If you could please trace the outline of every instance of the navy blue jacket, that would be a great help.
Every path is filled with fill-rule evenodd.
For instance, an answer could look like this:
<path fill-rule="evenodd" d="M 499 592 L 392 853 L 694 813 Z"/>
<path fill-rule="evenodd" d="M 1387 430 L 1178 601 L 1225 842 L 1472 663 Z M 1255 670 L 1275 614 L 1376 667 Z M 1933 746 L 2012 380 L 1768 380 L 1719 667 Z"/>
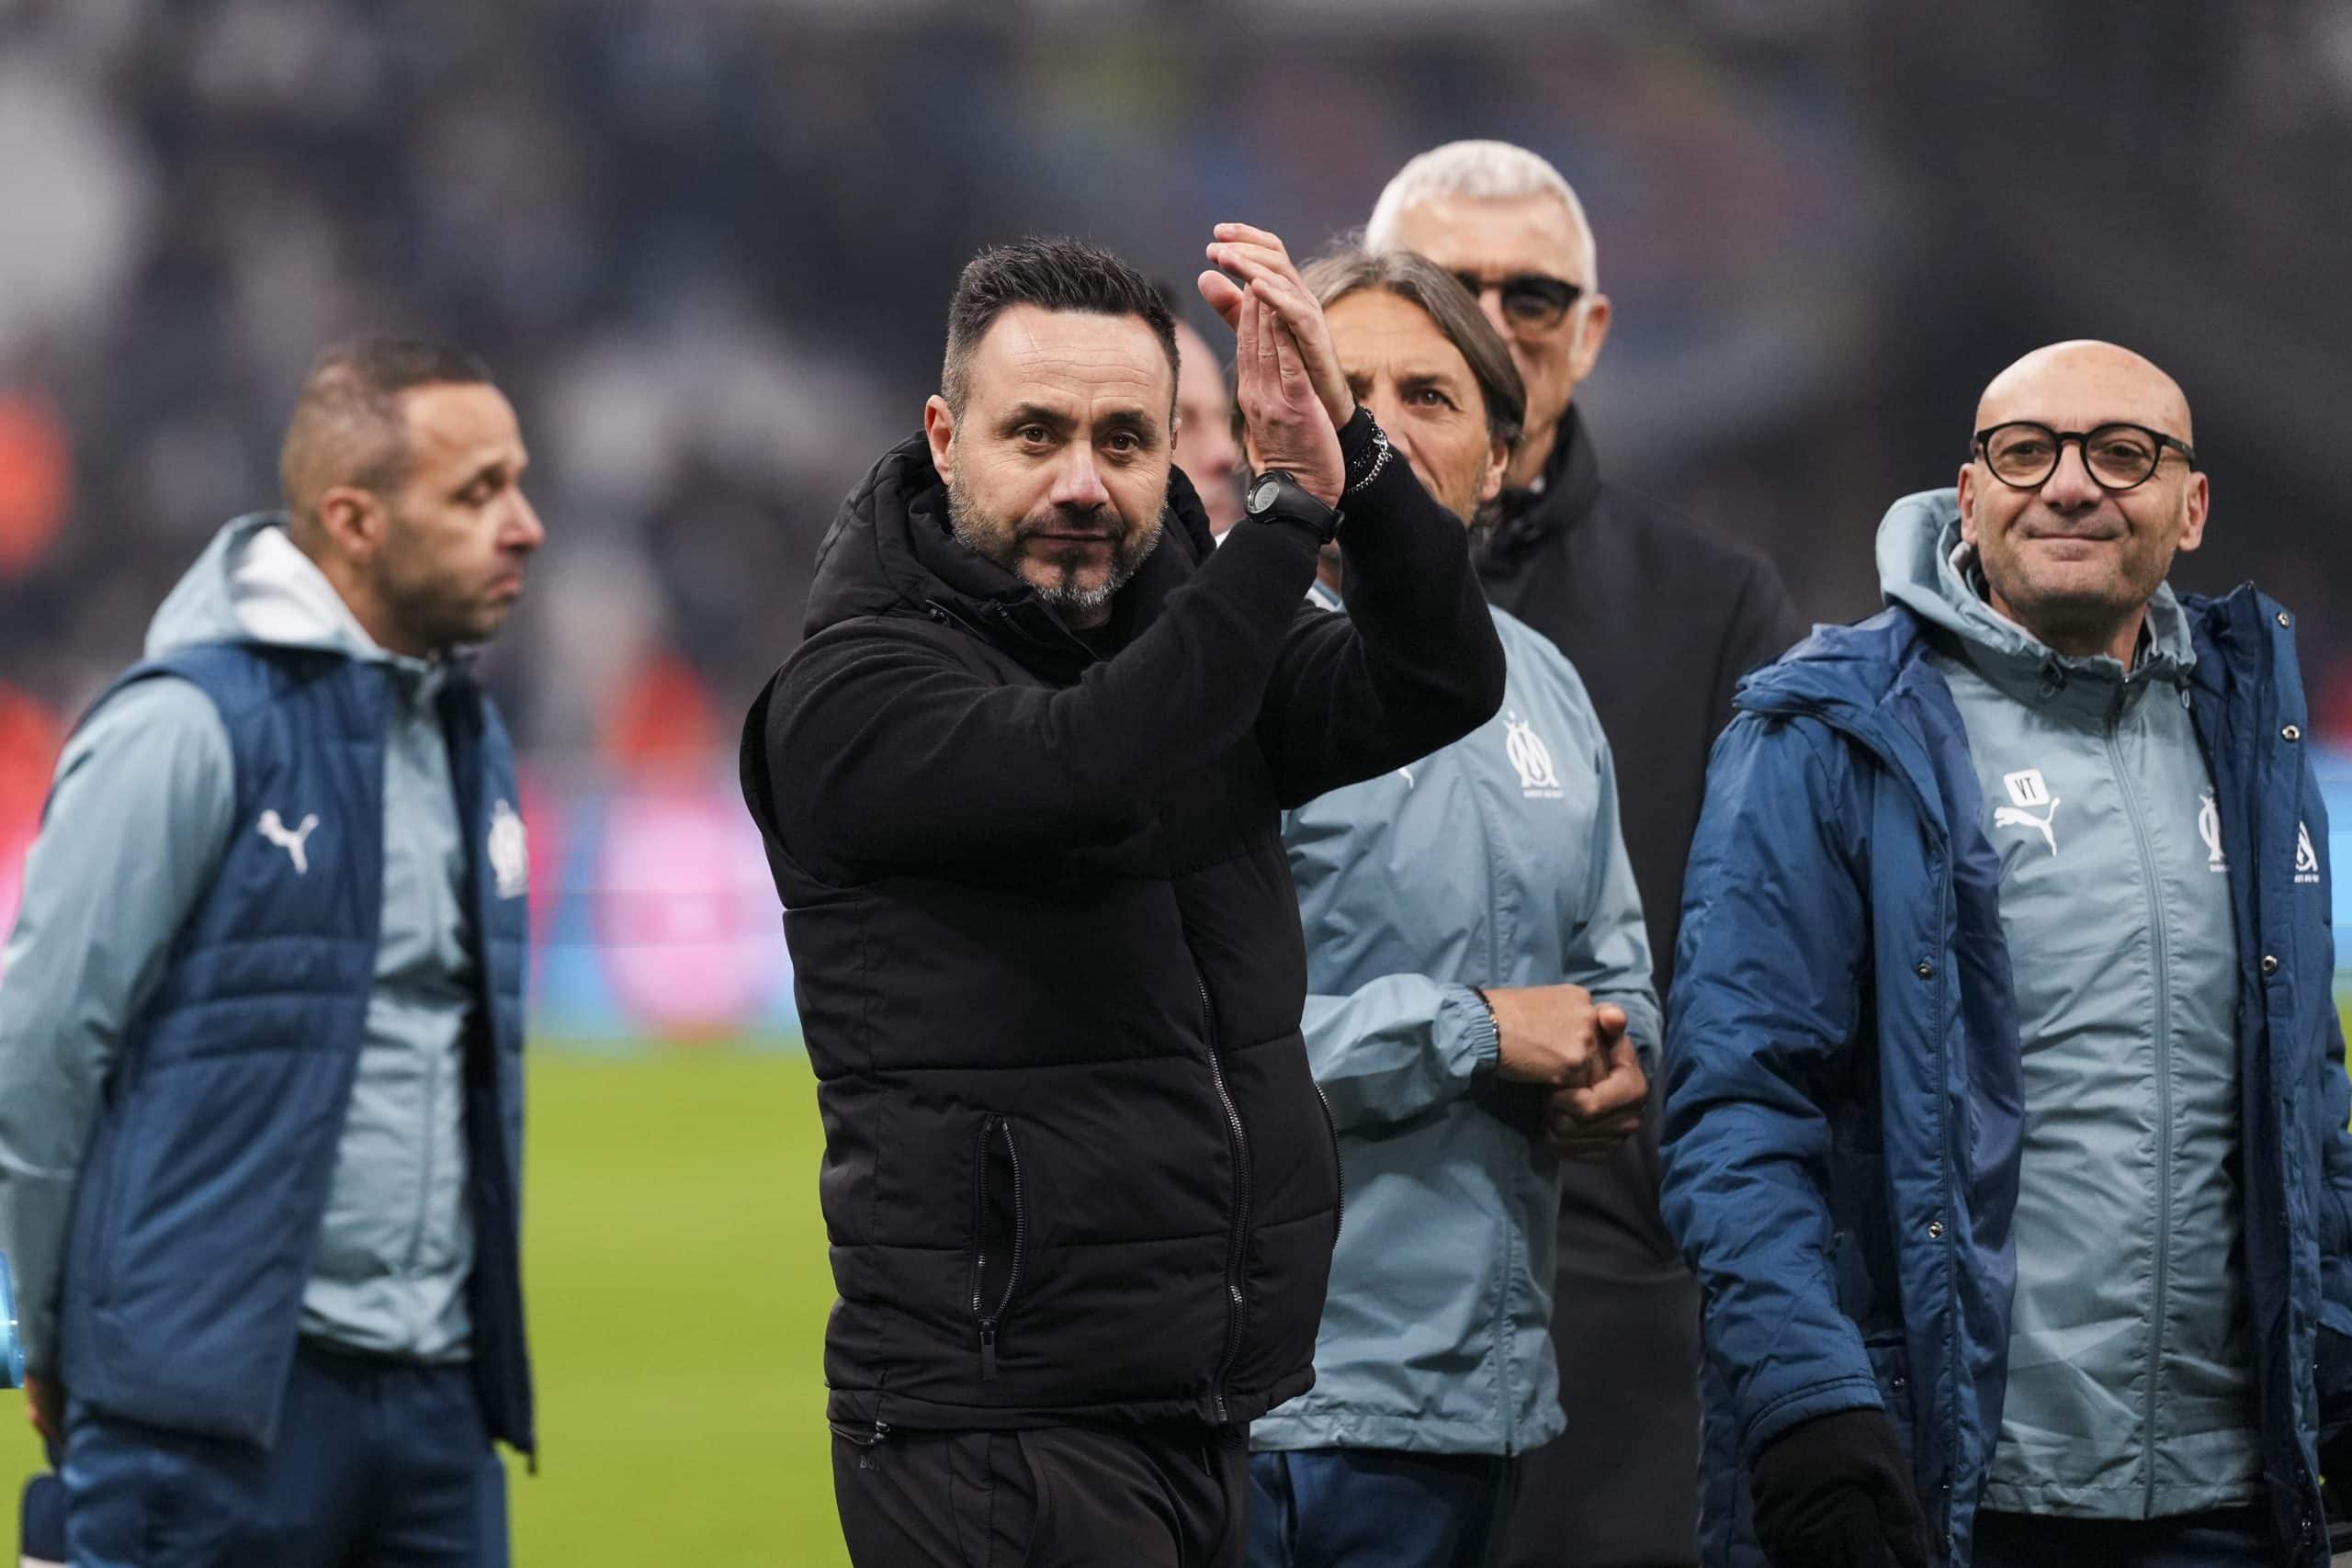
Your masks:
<path fill-rule="evenodd" d="M 163 981 L 129 1035 L 106 1092 L 76 1195 L 65 1266 L 60 1337 L 64 1382 L 78 1404 L 165 1429 L 271 1444 L 364 1032 L 381 913 L 384 750 L 390 694 L 381 671 L 335 655 L 209 643 L 132 669 L 124 682 L 168 673 L 192 682 L 214 702 L 231 740 L 241 822 L 288 802 L 316 803 L 340 830 L 310 838 L 307 873 L 289 876 L 286 852 L 258 830 L 234 834 L 210 888 L 179 932 Z M 494 803 L 517 798 L 511 744 L 480 689 L 461 675 L 449 681 L 439 700 L 465 840 L 481 987 L 467 1053 L 466 1122 L 476 1255 L 470 1287 L 473 1370 L 492 1435 L 526 1451 L 533 1447 L 531 1398 L 519 1285 L 518 1237 L 525 900 L 497 897 L 485 856 Z"/>
<path fill-rule="evenodd" d="M 2015 1263 L 2010 1239 L 2020 1147 L 2019 1043 L 1998 907 L 1998 862 L 1982 831 L 1979 790 L 1960 717 L 1912 613 L 1898 607 L 1852 627 L 1826 627 L 1741 686 L 1737 718 L 1717 744 L 1690 874 L 1667 1032 L 1664 1211 L 1707 1293 L 1703 1554 L 1711 1568 L 1760 1568 L 1744 1478 L 1757 1454 L 1796 1423 L 1842 1409 L 1884 1407 L 1905 1438 L 1919 1495 L 1952 1568 L 1967 1568 L 1976 1506 L 2000 1427 Z M 2321 1406 L 2342 1404 L 2343 1335 L 2352 1334 L 2352 1139 L 2344 1131 L 2351 1104 L 2334 1001 L 2324 807 L 2306 755 L 2307 714 L 2288 614 L 2247 587 L 2216 601 L 2184 595 L 2197 652 L 2189 703 L 2217 794 L 2230 877 L 2241 957 L 2240 1031 L 2245 1246 L 2267 1497 L 2282 1563 L 2325 1563 L 2314 1445 Z M 2301 829 L 2324 857 L 2315 881 L 2295 876 Z"/>

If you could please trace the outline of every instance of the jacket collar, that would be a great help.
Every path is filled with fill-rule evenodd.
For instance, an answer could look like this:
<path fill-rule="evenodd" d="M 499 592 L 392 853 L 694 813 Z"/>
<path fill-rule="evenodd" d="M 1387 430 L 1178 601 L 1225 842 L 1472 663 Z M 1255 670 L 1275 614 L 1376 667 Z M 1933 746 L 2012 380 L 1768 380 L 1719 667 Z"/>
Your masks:
<path fill-rule="evenodd" d="M 1914 612 L 1937 645 L 1964 661 L 2008 699 L 2082 727 L 2101 726 L 2144 694 L 2153 683 L 2185 686 L 2196 658 L 2188 615 L 2169 584 L 2160 583 L 2146 607 L 2141 652 L 2129 668 L 2110 656 L 2062 656 L 1992 607 L 1975 551 L 1964 543 L 1956 491 L 1947 488 L 1902 498 L 1890 509 L 1878 532 L 1876 551 L 1884 599 Z"/>
<path fill-rule="evenodd" d="M 887 452 L 848 499 L 820 547 L 803 629 L 810 637 L 844 621 L 868 615 L 913 615 L 958 624 L 1043 676 L 1071 680 L 1097 656 L 1023 581 L 962 547 L 948 529 L 946 491 L 933 468 L 925 438 L 919 434 Z M 1109 628 L 1112 646 L 1122 646 L 1155 616 L 1160 604 L 1212 547 L 1204 513 L 1182 470 L 1172 469 L 1160 542 L 1114 600 Z"/>
<path fill-rule="evenodd" d="M 1855 626 L 1821 626 L 1780 660 L 1743 677 L 1733 697 L 1736 711 L 1780 716 L 1811 716 L 1856 739 L 1905 780 L 1938 832 L 1945 831 L 1944 792 L 1937 756 L 1963 732 L 1947 686 L 1924 657 L 1929 647 L 1921 620 L 1908 609 L 1897 605 Z"/>
<path fill-rule="evenodd" d="M 1847 626 L 1823 626 L 1777 661 L 1743 677 L 1733 698 L 1736 711 L 1769 716 L 1815 717 L 1857 739 L 1907 780 L 1932 822 L 1944 826 L 1942 776 L 1955 777 L 1950 749 L 1964 745 L 1964 731 L 1944 680 L 1925 656 L 1933 647 L 1929 626 L 1917 613 L 1899 603 L 1865 621 Z M 2268 671 L 2294 655 L 2278 606 L 2245 584 L 2222 600 L 2184 593 L 2177 601 L 2197 656 L 2182 673 L 2211 718 L 2271 687 Z"/>
<path fill-rule="evenodd" d="M 1589 513 L 1601 495 L 1601 481 L 1591 443 L 1573 401 L 1555 428 L 1554 446 L 1538 485 L 1505 492 L 1497 502 L 1498 519 L 1486 533 L 1479 550 L 1481 568 L 1510 570 L 1553 536 L 1567 533 Z"/>

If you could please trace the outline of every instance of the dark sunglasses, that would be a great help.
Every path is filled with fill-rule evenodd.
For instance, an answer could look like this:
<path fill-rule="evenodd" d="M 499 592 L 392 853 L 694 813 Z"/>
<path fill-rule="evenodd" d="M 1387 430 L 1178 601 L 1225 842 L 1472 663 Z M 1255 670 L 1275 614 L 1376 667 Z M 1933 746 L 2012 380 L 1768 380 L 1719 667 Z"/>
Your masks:
<path fill-rule="evenodd" d="M 1481 299 L 1489 288 L 1498 291 L 1503 314 L 1515 327 L 1541 331 L 1556 325 L 1585 292 L 1583 286 L 1541 273 L 1531 272 L 1488 277 L 1464 269 L 1452 274 L 1475 299 Z"/>

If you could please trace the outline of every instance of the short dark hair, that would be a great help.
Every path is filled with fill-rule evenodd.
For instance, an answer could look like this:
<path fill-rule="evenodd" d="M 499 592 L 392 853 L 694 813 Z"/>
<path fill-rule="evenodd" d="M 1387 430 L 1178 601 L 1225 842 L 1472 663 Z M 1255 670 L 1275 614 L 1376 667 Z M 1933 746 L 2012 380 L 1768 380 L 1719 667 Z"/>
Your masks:
<path fill-rule="evenodd" d="M 304 379 L 281 451 L 280 476 L 288 512 L 300 521 L 313 518 L 319 497 L 328 489 L 348 484 L 383 495 L 403 482 L 410 458 L 401 399 L 404 393 L 430 385 L 493 385 L 491 370 L 476 355 L 441 344 L 393 337 L 369 337 L 341 341 L 322 353 Z"/>
<path fill-rule="evenodd" d="M 958 418 L 964 411 L 969 357 L 1003 310 L 1028 303 L 1050 310 L 1139 317 L 1160 342 L 1173 378 L 1178 373 L 1179 354 L 1170 308 L 1149 279 L 1104 248 L 1080 240 L 1057 237 L 1032 238 L 983 249 L 962 269 L 950 306 L 940 393 Z"/>
<path fill-rule="evenodd" d="M 1490 436 L 1514 450 L 1524 428 L 1526 400 L 1523 383 L 1508 347 L 1470 293 L 1452 275 L 1417 253 L 1393 250 L 1375 253 L 1350 248 L 1329 254 L 1309 264 L 1300 276 L 1308 291 L 1326 310 L 1342 298 L 1363 289 L 1379 288 L 1421 308 L 1463 355 L 1480 391 Z"/>

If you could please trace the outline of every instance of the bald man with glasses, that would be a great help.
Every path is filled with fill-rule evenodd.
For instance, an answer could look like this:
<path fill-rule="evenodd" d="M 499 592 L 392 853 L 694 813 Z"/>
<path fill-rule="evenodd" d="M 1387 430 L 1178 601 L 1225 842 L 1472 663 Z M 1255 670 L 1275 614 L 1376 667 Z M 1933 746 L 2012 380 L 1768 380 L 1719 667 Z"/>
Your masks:
<path fill-rule="evenodd" d="M 1904 1568 L 2318 1568 L 2329 1562 L 2319 1479 L 2344 1474 L 2352 1412 L 2352 1096 L 2333 998 L 2325 807 L 2312 773 L 2291 612 L 2246 585 L 2218 600 L 2175 592 L 2165 577 L 2205 537 L 2212 503 L 2181 388 L 2145 357 L 2109 344 L 2072 341 L 2028 354 L 1984 389 L 1957 485 L 1900 500 L 1880 525 L 1876 554 L 1888 610 L 1857 626 L 1826 627 L 1747 683 L 1714 761 L 1691 864 L 1666 1062 L 1665 1213 L 1707 1288 L 1706 1564 L 1900 1564 Z"/>
<path fill-rule="evenodd" d="M 1490 602 L 1544 634 L 1582 676 L 1625 784 L 1622 828 L 1641 899 L 1661 996 L 1670 979 L 1685 861 L 1698 818 L 1708 750 L 1728 717 L 1736 678 L 1785 649 L 1803 630 L 1775 571 L 1761 557 L 1606 482 L 1574 400 L 1610 333 L 1612 302 L 1600 290 L 1595 238 L 1575 190 L 1538 154 L 1498 141 L 1458 141 L 1411 160 L 1382 192 L 1366 229 L 1369 246 L 1423 254 L 1464 282 L 1508 344 L 1527 391 L 1526 434 L 1508 469 L 1498 524 L 1480 543 L 1478 568 Z M 1698 1292 L 1658 1218 L 1655 1117 L 1607 1163 L 1573 1166 L 1563 1178 L 1554 1331 L 1568 1431 L 1528 1458 L 1506 1560 L 1514 1568 L 1659 1568 L 1695 1561 L 1699 1333 Z"/>

